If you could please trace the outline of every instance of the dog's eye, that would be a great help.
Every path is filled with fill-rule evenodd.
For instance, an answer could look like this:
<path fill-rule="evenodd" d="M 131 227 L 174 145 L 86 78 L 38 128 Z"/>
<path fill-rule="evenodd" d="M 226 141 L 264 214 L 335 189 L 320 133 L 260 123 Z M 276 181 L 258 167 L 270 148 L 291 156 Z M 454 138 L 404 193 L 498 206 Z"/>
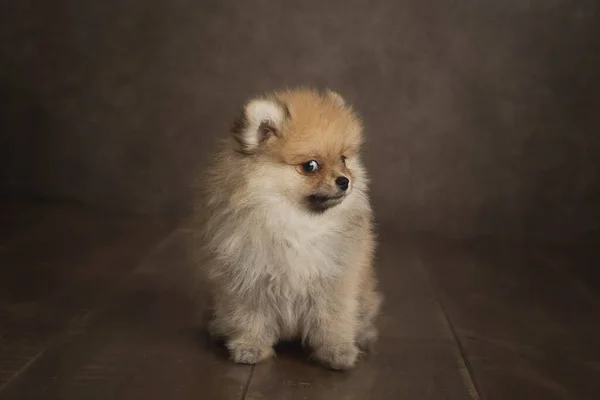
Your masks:
<path fill-rule="evenodd" d="M 313 160 L 307 162 L 302 164 L 302 167 L 303 171 L 311 173 L 312 172 L 316 172 L 320 167 L 319 163 L 317 161 Z"/>
<path fill-rule="evenodd" d="M 346 157 L 342 155 L 340 158 L 342 163 L 343 164 L 347 163 L 346 162 L 347 157 L 346 159 Z"/>

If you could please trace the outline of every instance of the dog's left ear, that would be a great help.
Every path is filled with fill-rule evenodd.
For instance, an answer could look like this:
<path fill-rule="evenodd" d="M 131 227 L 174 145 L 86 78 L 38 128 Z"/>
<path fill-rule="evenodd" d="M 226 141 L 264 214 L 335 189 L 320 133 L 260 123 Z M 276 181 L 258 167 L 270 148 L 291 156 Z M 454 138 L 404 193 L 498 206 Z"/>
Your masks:
<path fill-rule="evenodd" d="M 243 107 L 241 116 L 235 121 L 232 130 L 234 137 L 240 146 L 240 151 L 246 154 L 251 154 L 260 148 L 263 143 L 272 136 L 279 136 L 284 122 L 289 116 L 289 111 L 286 105 L 276 99 L 262 98 L 252 100 Z"/>

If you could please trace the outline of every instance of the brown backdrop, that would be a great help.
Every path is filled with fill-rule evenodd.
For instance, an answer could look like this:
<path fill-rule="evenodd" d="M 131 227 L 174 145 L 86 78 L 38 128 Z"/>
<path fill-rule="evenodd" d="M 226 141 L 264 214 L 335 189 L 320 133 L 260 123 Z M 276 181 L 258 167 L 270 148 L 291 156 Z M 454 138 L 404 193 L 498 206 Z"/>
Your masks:
<path fill-rule="evenodd" d="M 358 1 L 353 0 L 255 1 L 225 0 L 57 1 L 5 0 L 0 4 L 0 175 L 2 192 L 78 201 L 100 208 L 127 212 L 187 214 L 191 196 L 189 185 L 195 168 L 202 168 L 216 138 L 221 137 L 243 100 L 257 92 L 294 84 L 329 85 L 355 104 L 364 116 L 368 132 L 366 159 L 373 178 L 373 197 L 380 222 L 405 230 L 426 230 L 455 233 L 484 233 L 568 238 L 591 231 L 600 226 L 600 100 L 600 11 L 596 1 L 530 0 L 464 0 L 454 1 L 410 0 Z"/>

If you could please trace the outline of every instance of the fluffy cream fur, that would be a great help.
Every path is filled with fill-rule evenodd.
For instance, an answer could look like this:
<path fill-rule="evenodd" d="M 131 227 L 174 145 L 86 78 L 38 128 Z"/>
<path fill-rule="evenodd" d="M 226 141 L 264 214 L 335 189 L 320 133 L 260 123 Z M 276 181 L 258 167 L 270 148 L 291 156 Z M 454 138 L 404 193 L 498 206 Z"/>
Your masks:
<path fill-rule="evenodd" d="M 300 339 L 311 350 L 313 358 L 334 369 L 347 369 L 354 366 L 360 349 L 366 349 L 375 341 L 377 334 L 374 323 L 381 301 L 372 264 L 375 240 L 372 228 L 372 214 L 367 192 L 367 176 L 359 156 L 363 127 L 351 107 L 335 92 L 298 89 L 264 95 L 247 103 L 232 129 L 233 133 L 204 177 L 205 201 L 199 202 L 196 214 L 197 238 L 210 256 L 210 260 L 199 265 L 210 284 L 212 303 L 211 334 L 223 338 L 234 362 L 254 364 L 273 355 L 273 346 L 279 340 Z M 345 191 L 334 181 L 341 176 L 347 177 L 350 183 Z M 306 171 L 305 164 L 313 159 L 319 167 L 317 171 Z"/>

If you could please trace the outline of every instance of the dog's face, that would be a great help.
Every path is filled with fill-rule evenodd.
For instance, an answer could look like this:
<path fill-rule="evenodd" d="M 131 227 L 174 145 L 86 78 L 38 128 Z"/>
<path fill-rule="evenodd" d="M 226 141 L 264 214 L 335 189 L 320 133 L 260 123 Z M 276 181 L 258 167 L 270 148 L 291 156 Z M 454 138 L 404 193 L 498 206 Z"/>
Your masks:
<path fill-rule="evenodd" d="M 240 153 L 252 161 L 252 183 L 257 185 L 269 195 L 283 196 L 298 206 L 312 212 L 322 212 L 343 202 L 353 191 L 353 187 L 360 176 L 355 169 L 360 167 L 356 159 L 362 142 L 362 126 L 357 116 L 338 94 L 329 91 L 322 94 L 311 90 L 296 90 L 274 94 L 250 101 L 245 107 L 241 116 L 236 122 L 233 129 Z"/>

